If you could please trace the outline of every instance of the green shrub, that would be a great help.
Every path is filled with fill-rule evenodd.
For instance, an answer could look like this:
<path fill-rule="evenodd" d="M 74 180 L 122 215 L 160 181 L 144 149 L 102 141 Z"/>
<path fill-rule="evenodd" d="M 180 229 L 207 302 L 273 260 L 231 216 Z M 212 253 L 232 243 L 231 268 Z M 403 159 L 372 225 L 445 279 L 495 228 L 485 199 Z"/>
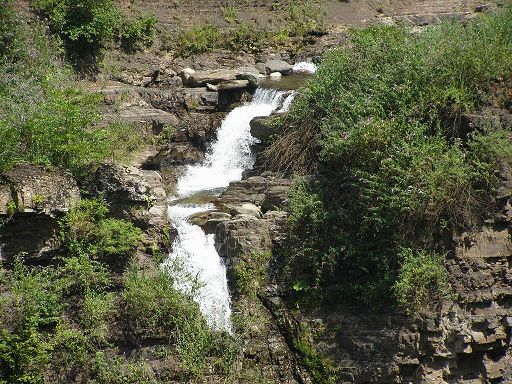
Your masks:
<path fill-rule="evenodd" d="M 103 128 L 97 128 L 96 124 L 99 120 L 98 106 L 101 102 L 101 97 L 78 89 L 71 85 L 71 71 L 58 60 L 60 49 L 56 41 L 46 35 L 42 26 L 37 23 L 27 25 L 22 19 L 11 26 L 18 41 L 0 59 L 0 70 L 7 75 L 0 77 L 0 102 L 2 106 L 0 113 L 0 172 L 16 163 L 25 162 L 54 165 L 70 170 L 77 176 L 83 175 L 91 166 L 109 157 L 124 158 L 128 152 L 138 148 L 143 143 L 136 131 L 121 124 L 115 123 Z"/>
<path fill-rule="evenodd" d="M 286 28 L 290 36 L 304 36 L 310 34 L 320 34 L 324 32 L 323 19 L 321 9 L 313 1 L 307 0 L 305 1 L 292 1 L 288 6 L 288 11 L 285 18 L 286 24 Z"/>
<path fill-rule="evenodd" d="M 104 201 L 100 200 L 82 200 L 78 206 L 73 209 L 61 220 L 60 225 L 61 229 L 60 236 L 64 244 L 72 255 L 89 255 L 96 258 L 101 257 L 127 255 L 135 249 L 142 239 L 142 231 L 134 226 L 131 222 L 106 217 L 109 211 L 108 207 Z"/>
<path fill-rule="evenodd" d="M 53 32 L 60 34 L 68 40 L 84 44 L 101 45 L 113 39 L 115 33 L 115 29 L 119 22 L 120 15 L 112 0 L 80 0 L 76 1 L 62 0 L 33 0 L 32 5 L 37 12 L 47 19 L 49 25 Z"/>
<path fill-rule="evenodd" d="M 315 77 L 297 98 L 289 114 L 281 120 L 282 133 L 267 151 L 267 164 L 274 169 L 316 174 L 314 178 L 294 189 L 290 198 L 290 241 L 286 248 L 290 284 L 299 283 L 298 288 L 329 288 L 335 295 L 330 299 L 385 306 L 395 301 L 392 293 L 404 260 L 398 256 L 402 248 L 433 250 L 439 248 L 439 240 L 450 233 L 451 229 L 471 226 L 489 211 L 493 195 L 500 183 L 499 172 L 501 165 L 512 160 L 509 142 L 512 136 L 511 131 L 492 124 L 479 132 L 468 132 L 461 115 L 477 109 L 487 101 L 498 78 L 509 78 L 512 72 L 512 9 L 509 5 L 496 14 L 485 15 L 465 26 L 458 23 L 448 23 L 427 28 L 419 35 L 398 27 L 377 27 L 351 31 L 347 46 L 327 53 Z"/>
<path fill-rule="evenodd" d="M 86 74 L 94 74 L 102 57 L 102 49 L 116 40 L 120 41 L 122 48 L 129 52 L 133 52 L 142 47 L 148 47 L 153 44 L 156 33 L 156 19 L 148 15 L 137 20 L 127 20 L 112 0 L 31 0 L 31 4 L 34 9 L 46 22 L 53 33 L 58 35 L 63 39 L 69 58 L 77 70 Z"/>
<path fill-rule="evenodd" d="M 157 19 L 151 16 L 146 16 L 136 20 L 125 20 L 121 25 L 119 34 L 122 48 L 129 52 L 134 52 L 142 48 L 151 47 L 155 41 L 156 35 L 156 29 Z"/>
<path fill-rule="evenodd" d="M 80 318 L 80 323 L 83 329 L 86 330 L 88 335 L 92 339 L 98 344 L 102 345 L 106 344 L 108 340 L 111 323 L 114 319 L 115 311 L 115 293 L 97 293 L 93 291 L 86 291 L 82 311 Z"/>
<path fill-rule="evenodd" d="M 92 347 L 89 338 L 85 335 L 83 331 L 68 321 L 61 320 L 56 328 L 52 340 L 52 347 L 53 351 L 52 358 L 53 371 L 58 371 L 60 377 L 66 376 L 72 379 L 78 376 L 80 371 L 87 370 L 89 359 L 90 351 Z"/>
<path fill-rule="evenodd" d="M 60 276 L 59 284 L 62 292 L 67 295 L 78 294 L 83 294 L 90 291 L 100 291 L 110 286 L 111 282 L 110 276 L 108 271 L 103 264 L 91 259 L 85 254 L 80 254 L 75 257 L 68 257 L 62 258 L 62 265 L 58 272 Z"/>
<path fill-rule="evenodd" d="M 32 384 L 43 383 L 44 372 L 51 359 L 51 345 L 41 329 L 45 327 L 52 327 L 57 323 L 60 312 L 63 308 L 60 295 L 52 283 L 53 279 L 52 271 L 48 269 L 28 269 L 18 260 L 15 264 L 11 275 L 3 277 L 2 282 L 3 288 L 7 291 L 0 297 L 0 383 L 11 384 Z"/>
<path fill-rule="evenodd" d="M 105 219 L 98 222 L 92 233 L 93 253 L 107 256 L 112 255 L 123 255 L 133 251 L 140 242 L 142 238 L 142 231 L 134 226 L 131 222 L 115 219 Z"/>
<path fill-rule="evenodd" d="M 211 51 L 219 46 L 221 36 L 218 27 L 217 27 L 207 21 L 204 25 L 180 31 L 176 37 L 175 49 L 177 54 L 185 57 L 194 54 L 202 53 Z"/>
<path fill-rule="evenodd" d="M 271 256 L 269 253 L 253 253 L 255 254 L 248 255 L 242 260 L 237 261 L 233 267 L 233 282 L 237 293 L 241 295 L 246 295 L 254 298 L 261 287 L 266 283 L 268 275 L 268 266 Z"/>
<path fill-rule="evenodd" d="M 234 23 L 237 19 L 237 11 L 235 7 L 233 5 L 229 4 L 224 7 L 221 7 L 222 14 L 227 23 Z"/>
<path fill-rule="evenodd" d="M 394 292 L 397 298 L 398 303 L 410 313 L 413 313 L 422 309 L 431 307 L 442 299 L 448 297 L 450 291 L 450 287 L 448 281 L 447 272 L 444 266 L 444 257 L 431 252 L 421 250 L 416 252 L 410 249 L 403 249 L 399 256 L 403 260 L 398 278 L 394 286 Z"/>
<path fill-rule="evenodd" d="M 214 368 L 218 366 L 224 373 L 230 369 L 233 358 L 233 342 L 229 336 L 212 332 L 202 315 L 197 304 L 188 296 L 177 291 L 169 274 L 165 271 L 140 271 L 136 265 L 132 265 L 125 274 L 124 289 L 122 294 L 125 320 L 129 327 L 130 333 L 135 340 L 140 342 L 146 339 L 155 339 L 166 340 L 174 345 L 178 354 L 183 369 L 193 375 L 200 375 L 208 365 Z"/>
<path fill-rule="evenodd" d="M 260 29 L 253 25 L 244 22 L 240 22 L 235 30 L 229 33 L 230 34 L 226 37 L 227 43 L 227 47 L 233 51 L 241 51 L 255 53 L 262 51 L 267 43 L 268 33 L 264 29 Z"/>

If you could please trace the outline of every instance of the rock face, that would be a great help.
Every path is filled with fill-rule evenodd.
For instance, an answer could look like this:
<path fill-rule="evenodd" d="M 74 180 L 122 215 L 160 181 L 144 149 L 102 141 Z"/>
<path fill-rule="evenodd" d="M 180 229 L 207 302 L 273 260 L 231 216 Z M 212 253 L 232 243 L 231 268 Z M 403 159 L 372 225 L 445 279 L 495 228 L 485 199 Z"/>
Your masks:
<path fill-rule="evenodd" d="M 512 334 L 512 271 L 510 266 L 512 259 L 512 205 L 510 181 L 505 182 L 498 195 L 499 211 L 479 229 L 454 235 L 452 256 L 446 262 L 454 294 L 453 298 L 442 303 L 437 311 L 410 317 L 393 310 L 383 313 L 372 313 L 360 308 L 326 306 L 309 311 L 290 311 L 279 293 L 279 276 L 273 274 L 272 259 L 266 265 L 269 278 L 266 287 L 261 286 L 258 295 L 249 302 L 239 292 L 239 284 L 248 265 L 258 264 L 256 255 L 272 252 L 286 236 L 283 229 L 287 214 L 282 208 L 286 205 L 290 181 L 268 174 L 232 183 L 219 199 L 217 205 L 226 209 L 251 203 L 265 213 L 261 216 L 231 209 L 232 216 L 215 223 L 216 245 L 220 255 L 226 258 L 229 280 L 234 292 L 234 310 L 244 314 L 252 306 L 265 314 L 270 327 L 277 327 L 282 343 L 280 353 L 288 353 L 287 370 L 302 382 L 309 382 L 308 369 L 302 350 L 294 348 L 306 329 L 311 348 L 330 360 L 336 370 L 337 383 L 366 383 L 385 384 L 392 383 L 465 384 L 488 383 L 512 383 L 512 352 L 510 345 Z M 247 342 L 261 343 L 261 333 L 247 338 Z"/>
<path fill-rule="evenodd" d="M 5 222 L 0 235 L 0 259 L 7 260 L 20 253 L 26 253 L 27 257 L 43 259 L 56 248 L 56 239 L 51 239 L 58 227 L 58 219 L 80 201 L 79 189 L 74 179 L 70 174 L 53 167 L 25 164 L 20 164 L 15 166 L 3 175 L 4 181 L 0 186 L 0 219 Z"/>

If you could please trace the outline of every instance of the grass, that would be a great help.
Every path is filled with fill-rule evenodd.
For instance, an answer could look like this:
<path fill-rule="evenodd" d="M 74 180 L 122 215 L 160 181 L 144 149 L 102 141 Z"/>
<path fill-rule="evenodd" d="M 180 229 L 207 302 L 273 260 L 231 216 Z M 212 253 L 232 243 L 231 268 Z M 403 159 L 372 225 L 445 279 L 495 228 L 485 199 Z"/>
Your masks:
<path fill-rule="evenodd" d="M 270 47 L 280 47 L 292 44 L 292 38 L 296 38 L 292 45 L 297 49 L 306 41 L 308 36 L 315 35 L 320 35 L 325 33 L 323 14 L 320 8 L 311 1 L 301 2 L 292 0 L 283 11 L 285 15 L 281 21 L 274 20 L 269 24 L 279 24 L 277 28 L 266 28 L 250 22 L 239 20 L 234 6 L 230 5 L 221 8 L 223 18 L 232 26 L 228 31 L 222 32 L 219 27 L 208 21 L 200 25 L 178 31 L 174 39 L 174 44 L 165 41 L 166 49 L 174 51 L 177 55 L 185 57 L 195 54 L 209 52 L 218 49 L 225 49 L 237 52 L 259 53 Z M 171 40 L 167 36 L 165 40 Z"/>
<path fill-rule="evenodd" d="M 420 283 L 408 274 L 421 269 L 411 259 L 429 265 L 429 270 L 442 263 L 440 258 L 425 255 L 444 254 L 441 239 L 457 229 L 470 227 L 484 218 L 492 208 L 492 197 L 500 182 L 499 169 L 512 160 L 511 129 L 490 123 L 477 131 L 464 124 L 463 114 L 477 110 L 487 102 L 496 88 L 507 88 L 512 74 L 512 8 L 506 5 L 497 14 L 485 15 L 467 25 L 453 22 L 431 27 L 416 35 L 401 27 L 377 27 L 351 31 L 348 45 L 326 54 L 314 80 L 305 88 L 288 115 L 281 120 L 281 134 L 267 151 L 267 166 L 290 173 L 315 175 L 307 181 L 298 181 L 290 199 L 290 239 L 287 254 L 290 270 L 290 286 L 296 284 L 303 291 L 321 293 L 323 287 L 330 285 L 335 294 L 325 299 L 356 303 L 380 307 L 399 302 L 404 303 L 404 292 L 417 293 L 421 303 L 428 305 L 420 298 L 432 278 L 443 280 L 438 268 L 433 276 L 423 273 L 426 280 Z M 403 258 L 401 254 L 403 248 L 410 249 L 416 258 Z"/>

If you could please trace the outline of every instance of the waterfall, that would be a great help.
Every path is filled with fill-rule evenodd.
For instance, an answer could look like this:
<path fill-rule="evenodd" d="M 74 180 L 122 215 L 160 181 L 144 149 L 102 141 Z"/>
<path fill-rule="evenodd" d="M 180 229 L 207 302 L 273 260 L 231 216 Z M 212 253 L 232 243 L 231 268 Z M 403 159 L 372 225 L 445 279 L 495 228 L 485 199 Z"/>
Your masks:
<path fill-rule="evenodd" d="M 257 89 L 251 103 L 236 108 L 227 115 L 217 132 L 217 139 L 212 145 L 203 163 L 188 167 L 184 175 L 178 179 L 177 194 L 169 203 L 168 214 L 171 224 L 176 228 L 177 238 L 173 244 L 172 251 L 163 266 L 173 275 L 176 288 L 185 293 L 192 295 L 199 305 L 210 326 L 214 329 L 231 332 L 231 313 L 229 293 L 227 283 L 225 265 L 215 249 L 214 234 L 206 235 L 200 227 L 189 222 L 189 217 L 194 214 L 214 209 L 212 204 L 198 204 L 194 196 L 210 194 L 212 199 L 228 186 L 230 182 L 240 180 L 244 171 L 251 168 L 254 163 L 250 148 L 255 141 L 250 132 L 250 121 L 256 116 L 268 116 L 275 110 L 283 106 L 288 93 L 273 89 Z M 191 203 L 186 203 L 188 197 Z"/>

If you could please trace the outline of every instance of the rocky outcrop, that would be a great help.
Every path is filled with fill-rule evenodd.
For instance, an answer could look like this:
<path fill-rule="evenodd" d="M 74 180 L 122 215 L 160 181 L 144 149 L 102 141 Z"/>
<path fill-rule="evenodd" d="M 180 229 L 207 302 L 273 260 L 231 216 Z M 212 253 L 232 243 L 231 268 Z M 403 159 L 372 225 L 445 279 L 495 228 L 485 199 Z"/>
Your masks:
<path fill-rule="evenodd" d="M 236 69 L 222 69 L 197 71 L 187 68 L 182 71 L 181 75 L 184 85 L 192 87 L 204 87 L 208 84 L 214 85 L 227 84 L 237 84 L 241 88 L 242 83 L 236 83 L 236 80 L 245 80 L 249 82 L 243 83 L 246 88 L 250 83 L 252 86 L 257 85 L 258 73 L 256 68 L 248 67 L 244 67 Z"/>
<path fill-rule="evenodd" d="M 166 224 L 166 199 L 167 195 L 163 187 L 162 179 L 158 172 L 151 170 L 144 170 L 134 166 L 121 166 L 113 164 L 103 164 L 96 171 L 83 181 L 83 185 L 92 197 L 98 197 L 106 199 L 109 203 L 111 211 L 116 217 L 131 217 L 143 222 L 139 224 L 154 225 L 158 226 Z"/>
<path fill-rule="evenodd" d="M 18 164 L 2 175 L 4 180 L 0 186 L 0 219 L 3 223 L 2 230 L 0 234 L 0 260 L 10 260 L 15 256 L 22 253 L 33 259 L 46 259 L 57 246 L 57 241 L 52 237 L 58 228 L 58 220 L 75 205 L 79 202 L 80 198 L 78 186 L 70 174 L 53 167 L 27 164 Z"/>
<path fill-rule="evenodd" d="M 279 73 L 283 75 L 288 75 L 292 73 L 292 66 L 286 62 L 282 60 L 272 60 L 266 61 L 264 65 L 266 74 L 269 75 L 273 73 Z"/>

